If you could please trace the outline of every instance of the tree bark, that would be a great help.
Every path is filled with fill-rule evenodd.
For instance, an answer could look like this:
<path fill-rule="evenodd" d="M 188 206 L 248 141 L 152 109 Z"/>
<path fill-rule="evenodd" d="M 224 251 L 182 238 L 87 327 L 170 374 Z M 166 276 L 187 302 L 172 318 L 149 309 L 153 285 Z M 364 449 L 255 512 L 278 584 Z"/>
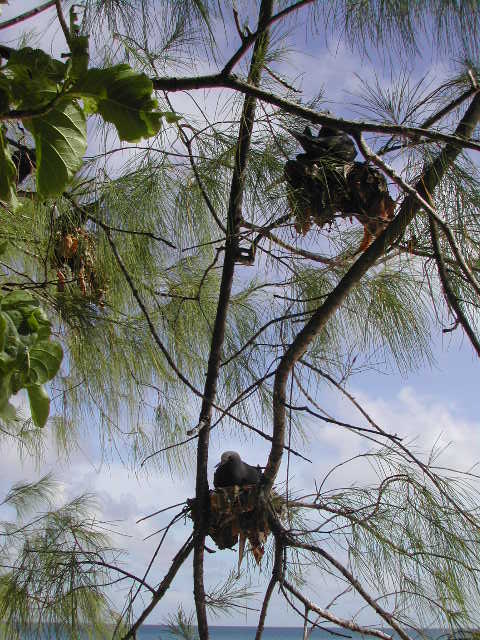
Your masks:
<path fill-rule="evenodd" d="M 209 634 L 206 610 L 204 579 L 204 549 L 209 517 L 209 489 L 207 473 L 210 427 L 212 410 L 215 399 L 229 303 L 231 295 L 235 264 L 238 248 L 238 236 L 242 214 L 243 196 L 251 138 L 255 117 L 256 101 L 254 97 L 246 96 L 242 112 L 228 207 L 226 247 L 216 316 L 213 331 L 211 346 L 199 423 L 201 427 L 197 448 L 196 493 L 194 520 L 194 559 L 193 563 L 194 595 L 200 640 L 208 640 Z M 258 27 L 260 34 L 256 39 L 251 61 L 249 76 L 249 82 L 256 86 L 259 82 L 265 53 L 268 46 L 268 31 L 264 27 L 272 16 L 274 0 L 262 0 L 259 14 Z"/>

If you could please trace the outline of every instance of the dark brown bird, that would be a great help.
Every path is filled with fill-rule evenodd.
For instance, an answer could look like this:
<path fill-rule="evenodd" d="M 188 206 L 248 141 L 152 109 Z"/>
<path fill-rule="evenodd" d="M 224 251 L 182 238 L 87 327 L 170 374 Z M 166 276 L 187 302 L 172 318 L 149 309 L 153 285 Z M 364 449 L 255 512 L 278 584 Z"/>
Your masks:
<path fill-rule="evenodd" d="M 343 133 L 336 129 L 322 126 L 316 138 L 312 133 L 310 127 L 306 126 L 302 133 L 288 128 L 289 133 L 297 140 L 305 151 L 308 159 L 313 159 L 328 158 L 334 161 L 349 162 L 353 161 L 357 154 L 355 144 L 347 134 Z"/>
<path fill-rule="evenodd" d="M 240 486 L 251 485 L 255 485 L 260 479 L 261 475 L 261 471 L 260 467 L 255 467 L 243 462 L 239 454 L 234 451 L 227 451 L 221 454 L 221 460 L 216 467 L 214 475 L 214 488 L 229 487 L 236 485 Z"/>

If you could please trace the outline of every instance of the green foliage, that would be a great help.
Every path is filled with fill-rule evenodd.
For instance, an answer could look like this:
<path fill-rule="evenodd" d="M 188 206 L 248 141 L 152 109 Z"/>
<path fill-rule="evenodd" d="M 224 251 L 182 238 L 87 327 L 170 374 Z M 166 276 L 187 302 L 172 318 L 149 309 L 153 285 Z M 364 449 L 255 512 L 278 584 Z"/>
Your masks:
<path fill-rule="evenodd" d="M 167 620 L 167 624 L 169 632 L 171 635 L 182 640 L 198 640 L 198 634 L 194 622 L 194 614 L 192 613 L 186 614 L 181 604 L 175 614 L 171 614 Z"/>
<path fill-rule="evenodd" d="M 319 509 L 325 508 L 326 519 L 347 533 L 339 545 L 344 553 L 346 542 L 348 555 L 356 574 L 364 584 L 374 585 L 381 598 L 395 591 L 402 624 L 414 624 L 423 628 L 441 625 L 456 629 L 475 627 L 480 599 L 477 576 L 479 533 L 479 512 L 476 488 L 469 473 L 441 471 L 437 461 L 441 451 L 431 451 L 428 463 L 414 464 L 412 455 L 392 446 L 364 454 L 375 471 L 377 481 L 367 486 L 353 486 L 337 491 L 327 491 L 318 499 Z M 341 465 L 341 474 L 348 473 L 348 466 L 355 472 L 359 457 Z M 319 561 L 312 555 L 312 562 Z"/>
<path fill-rule="evenodd" d="M 36 173 L 37 189 L 40 194 L 47 197 L 51 197 L 62 193 L 65 187 L 73 178 L 76 172 L 81 168 L 83 161 L 83 156 L 87 146 L 86 131 L 86 121 L 84 113 L 78 103 L 63 99 L 44 116 L 26 120 L 25 124 L 34 137 L 37 157 L 37 169 Z"/>
<path fill-rule="evenodd" d="M 14 508 L 18 519 L 22 519 L 35 509 L 42 505 L 51 505 L 58 487 L 57 483 L 53 480 L 50 474 L 47 474 L 34 483 L 22 482 L 16 484 L 12 486 L 3 500 L 1 501 L 0 506 L 7 505 Z"/>
<path fill-rule="evenodd" d="M 26 291 L 16 291 L 0 297 L 0 416 L 4 419 L 14 418 L 15 412 L 9 401 L 10 397 L 22 389 L 27 389 L 33 422 L 37 427 L 43 427 L 48 419 L 50 400 L 43 386 L 56 375 L 62 360 L 63 352 L 59 343 L 50 339 L 51 329 L 50 322 L 34 297 Z"/>
<path fill-rule="evenodd" d="M 18 116 L 34 136 L 37 154 L 37 191 L 41 198 L 25 199 L 0 227 L 0 254 L 9 286 L 38 286 L 48 317 L 55 317 L 65 356 L 52 431 L 63 451 L 72 446 L 74 429 L 97 433 L 105 457 L 119 455 L 134 466 L 154 452 L 148 463 L 174 475 L 195 467 L 195 439 L 185 443 L 187 433 L 196 426 L 202 399 L 185 387 L 162 351 L 167 350 L 178 371 L 202 394 L 209 359 L 225 246 L 225 228 L 242 97 L 216 91 L 215 106 L 191 92 L 193 117 L 164 134 L 159 124 L 177 121 L 166 98 L 157 108 L 149 78 L 118 62 L 132 62 L 147 74 L 174 75 L 204 58 L 206 38 L 216 2 L 179 1 L 135 2 L 88 0 L 86 19 L 105 47 L 105 68 L 88 68 L 88 41 L 71 28 L 70 59 L 65 65 L 35 50 L 19 50 L 0 71 L 0 109 L 31 112 Z M 223 342 L 214 356 L 221 360 L 212 419 L 212 438 L 249 437 L 244 421 L 266 434 L 271 434 L 273 375 L 286 349 L 357 261 L 362 229 L 341 220 L 303 236 L 295 231 L 282 180 L 286 158 L 298 152 L 284 128 L 300 128 L 299 122 L 262 102 L 256 112 L 241 203 L 240 243 L 257 248 L 254 266 L 236 265 Z M 337 539 L 347 545 L 355 571 L 368 583 L 399 594 L 395 616 L 411 603 L 419 614 L 438 599 L 449 623 L 457 607 L 468 623 L 468 595 L 473 592 L 472 609 L 477 603 L 471 568 L 477 560 L 467 543 L 478 546 L 478 533 L 448 501 L 448 481 L 433 486 L 409 467 L 387 461 L 380 451 L 381 487 L 352 488 L 322 495 L 308 514 L 298 506 L 289 521 L 299 539 L 332 547 Z M 417 234 L 419 257 L 405 253 L 404 240 L 387 250 L 336 311 L 295 368 L 288 391 L 289 446 L 302 453 L 310 422 L 305 406 L 324 412 L 325 385 L 320 373 L 331 373 L 344 384 L 354 367 L 391 365 L 404 373 L 430 360 L 430 333 L 435 320 L 443 321 L 441 295 L 428 241 L 428 221 L 419 216 L 410 230 Z M 118 578 L 96 570 L 93 561 L 108 555 L 78 503 L 62 510 L 49 507 L 40 527 L 17 533 L 13 522 L 6 527 L 16 546 L 0 588 L 0 611 L 10 626 L 46 613 L 74 634 L 77 621 L 108 617 L 108 604 L 100 586 Z M 334 19 L 346 10 L 346 32 L 380 41 L 382 30 L 412 43 L 416 24 L 426 15 L 420 2 L 385 2 L 326 2 Z M 377 87 L 369 88 L 367 96 L 379 121 L 418 124 L 466 90 L 466 79 L 427 93 L 402 78 L 379 96 Z M 478 187 L 465 196 L 473 172 L 454 170 L 434 194 L 437 210 L 446 216 L 471 265 L 479 264 Z M 140 148 L 103 148 L 78 171 L 84 151 L 86 115 L 96 113 L 102 135 L 112 123 L 124 141 L 156 136 Z M 79 239 L 78 228 L 91 243 L 91 274 L 107 286 L 103 304 L 80 292 L 73 256 L 60 243 Z M 413 180 L 440 144 L 418 140 L 407 148 L 401 135 L 382 142 L 400 153 L 393 164 Z M 250 596 L 232 576 L 206 593 L 206 603 L 212 612 L 223 613 Z M 477 297 L 454 264 L 454 257 L 444 237 L 442 243 L 456 291 L 473 324 L 478 320 Z M 47 378 L 57 367 L 47 351 L 31 349 L 28 365 L 38 378 Z M 41 493 L 28 486 L 15 488 L 7 502 L 24 518 L 27 507 Z M 29 386 L 33 420 L 43 422 L 49 406 L 40 386 Z M 289 554 L 288 573 L 300 580 L 308 575 L 302 552 Z M 172 623 L 182 638 L 196 636 L 191 619 L 181 610 Z M 271 76 L 261 85 L 277 94 L 287 88 Z M 437 126 L 448 132 L 459 119 L 455 110 Z M 437 18 L 448 3 L 422 3 Z M 6 180 L 1 193 L 11 199 L 11 182 Z M 63 290 L 59 285 L 59 265 L 66 275 Z M 115 32 L 116 48 L 104 36 Z M 28 432 L 20 431 L 19 440 L 27 443 Z M 1 165 L 8 168 L 8 145 Z M 72 191 L 59 197 L 70 182 Z M 372 133 L 369 144 L 380 144 Z M 310 103 L 317 111 L 326 105 Z M 267 556 L 261 570 L 269 570 Z M 41 200 L 52 195 L 56 203 Z"/>
<path fill-rule="evenodd" d="M 21 639 L 27 627 L 34 634 L 45 629 L 44 625 L 51 625 L 57 637 L 78 637 L 84 633 L 90 638 L 105 638 L 117 620 L 109 601 L 99 585 L 111 579 L 108 569 L 101 563 L 111 561 L 114 552 L 106 535 L 101 531 L 92 514 L 97 507 L 91 495 L 83 495 L 62 506 L 53 507 L 53 498 L 57 487 L 49 475 L 36 482 L 14 485 L 0 504 L 14 506 L 18 517 L 12 521 L 2 521 L 0 528 L 0 557 L 3 565 L 0 571 L 0 613 L 2 637 Z"/>
<path fill-rule="evenodd" d="M 15 208 L 17 202 L 15 192 L 15 181 L 17 173 L 16 168 L 12 160 L 11 155 L 5 142 L 2 132 L 0 130 L 0 199 L 13 208 Z"/>
<path fill-rule="evenodd" d="M 163 114 L 157 110 L 157 101 L 151 98 L 153 90 L 152 81 L 144 74 L 135 73 L 126 63 L 105 69 L 89 69 L 71 88 L 72 93 L 85 100 L 87 113 L 99 113 L 106 122 L 110 122 L 115 125 L 120 139 L 132 142 L 136 142 L 154 135 L 159 131 Z"/>
<path fill-rule="evenodd" d="M 165 114 L 170 121 L 177 118 L 173 113 L 157 111 L 157 101 L 152 98 L 153 87 L 151 80 L 145 75 L 136 72 L 125 64 L 103 69 L 88 69 L 88 41 L 85 36 L 73 35 L 71 39 L 72 47 L 71 60 L 64 64 L 52 58 L 41 50 L 28 47 L 13 51 L 0 76 L 0 112 L 7 117 L 20 119 L 33 136 L 37 155 L 37 192 L 44 197 L 60 195 L 81 167 L 87 144 L 86 135 L 86 115 L 96 112 L 116 127 L 120 139 L 132 142 L 157 134 L 161 127 L 162 118 Z M 10 159 L 3 136 L 0 151 L 0 198 L 9 204 L 14 204 L 15 190 L 15 168 Z"/>

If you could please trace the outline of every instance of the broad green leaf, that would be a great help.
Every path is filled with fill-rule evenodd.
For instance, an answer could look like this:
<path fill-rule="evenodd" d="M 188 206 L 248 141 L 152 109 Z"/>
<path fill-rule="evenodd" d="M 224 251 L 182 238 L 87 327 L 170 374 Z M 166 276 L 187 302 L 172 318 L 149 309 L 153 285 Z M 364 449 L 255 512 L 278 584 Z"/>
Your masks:
<path fill-rule="evenodd" d="M 15 416 L 15 409 L 9 402 L 9 398 L 23 388 L 27 388 L 33 421 L 38 426 L 44 426 L 48 418 L 50 401 L 45 390 L 41 385 L 54 377 L 60 366 L 63 356 L 61 345 L 49 339 L 51 328 L 49 320 L 32 294 L 21 290 L 12 292 L 5 296 L 0 296 L 0 418 L 7 419 Z"/>
<path fill-rule="evenodd" d="M 0 242 L 0 257 L 5 253 L 8 247 L 8 241 L 4 240 L 6 241 Z"/>
<path fill-rule="evenodd" d="M 58 371 L 63 357 L 63 350 L 59 343 L 52 341 L 44 340 L 39 342 L 29 350 L 29 356 L 30 372 L 29 376 L 31 381 L 37 384 L 42 384 L 53 378 Z"/>
<path fill-rule="evenodd" d="M 16 412 L 14 407 L 8 401 L 11 394 L 10 385 L 10 376 L 0 376 L 0 419 L 5 420 L 14 419 L 16 416 Z"/>
<path fill-rule="evenodd" d="M 43 110 L 58 96 L 58 90 L 57 85 L 45 81 L 41 78 L 35 78 L 26 83 L 25 81 L 19 80 L 12 81 L 11 85 L 12 99 L 17 108 L 33 112 Z"/>
<path fill-rule="evenodd" d="M 5 362 L 10 361 L 10 358 L 16 359 L 21 343 L 15 323 L 11 313 L 6 313 L 2 311 L 0 314 L 6 323 L 6 327 L 4 333 L 3 346 L 3 350 L 8 358 L 5 358 Z"/>
<path fill-rule="evenodd" d="M 37 161 L 36 179 L 38 193 L 46 197 L 60 195 L 82 165 L 82 160 L 87 144 L 85 115 L 79 105 L 75 102 L 64 100 L 44 116 L 26 120 L 25 124 L 35 138 Z"/>
<path fill-rule="evenodd" d="M 6 311 L 12 309 L 16 309 L 18 310 L 27 307 L 38 307 L 38 304 L 32 294 L 26 291 L 18 290 L 9 293 L 6 295 L 0 298 L 0 306 L 3 311 Z"/>
<path fill-rule="evenodd" d="M 26 47 L 12 52 L 8 60 L 6 67 L 13 77 L 22 80 L 29 80 L 41 78 L 58 83 L 64 80 L 66 71 L 66 64 L 59 61 L 51 57 L 42 50 Z"/>
<path fill-rule="evenodd" d="M 59 83 L 64 80 L 67 68 L 65 64 L 53 59 L 43 51 L 27 47 L 13 52 L 6 66 L 6 72 L 10 79 L 10 89 L 13 101 L 19 109 L 38 110 L 47 105 L 57 96 L 59 89 Z"/>
<path fill-rule="evenodd" d="M 8 315 L 9 315 L 13 323 L 16 330 L 19 328 L 22 322 L 23 318 L 23 314 L 19 310 L 15 309 L 10 311 Z"/>
<path fill-rule="evenodd" d="M 107 121 L 113 123 L 117 129 L 120 139 L 131 142 L 137 142 L 142 139 L 156 134 L 161 126 L 162 113 L 157 110 L 157 102 L 152 98 L 153 86 L 151 80 L 144 74 L 137 73 L 126 64 L 122 64 L 105 69 L 90 68 L 72 87 L 71 92 L 78 97 L 86 99 L 86 106 L 90 112 L 96 111 Z"/>
<path fill-rule="evenodd" d="M 42 385 L 29 385 L 27 389 L 29 400 L 32 419 L 34 423 L 37 427 L 44 427 L 48 419 L 50 406 L 50 400 L 48 395 Z"/>
<path fill-rule="evenodd" d="M 36 308 L 30 315 L 27 319 L 27 323 L 31 331 L 36 333 L 39 339 L 43 340 L 49 337 L 51 332 L 51 324 L 47 317 L 45 313 L 42 308 Z"/>
<path fill-rule="evenodd" d="M 169 124 L 172 124 L 177 122 L 182 119 L 182 116 L 174 112 L 168 111 L 164 111 L 166 112 L 162 112 L 162 115 Z"/>
<path fill-rule="evenodd" d="M 2 132 L 0 130 L 0 199 L 8 205 L 11 209 L 15 209 L 17 207 L 18 203 L 16 196 L 16 179 L 17 173 L 15 165 L 13 162 Z"/>

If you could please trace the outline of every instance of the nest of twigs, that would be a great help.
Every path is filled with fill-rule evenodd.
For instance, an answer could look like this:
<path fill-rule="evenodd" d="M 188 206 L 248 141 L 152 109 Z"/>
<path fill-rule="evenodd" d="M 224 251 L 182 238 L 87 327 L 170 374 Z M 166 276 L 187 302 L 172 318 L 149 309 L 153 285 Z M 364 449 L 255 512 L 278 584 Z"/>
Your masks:
<path fill-rule="evenodd" d="M 326 159 L 322 160 L 309 158 L 305 153 L 287 161 L 284 171 L 285 178 L 289 186 L 288 193 L 289 204 L 295 219 L 295 230 L 304 236 L 314 224 L 321 228 L 332 223 L 337 217 L 350 219 L 354 217 L 360 221 L 369 235 L 376 238 L 394 216 L 394 202 L 390 196 L 385 176 L 376 168 L 363 163 L 355 162 L 340 163 Z"/>
<path fill-rule="evenodd" d="M 265 509 L 259 507 L 257 485 L 253 485 L 240 487 L 236 485 L 231 487 L 218 488 L 210 492 L 210 521 L 208 533 L 219 549 L 232 548 L 242 538 L 248 540 L 255 560 L 259 565 L 264 553 L 264 545 L 271 531 L 269 523 L 269 514 Z M 283 511 L 283 501 L 280 496 L 275 495 L 271 501 L 272 508 L 280 518 Z"/>

